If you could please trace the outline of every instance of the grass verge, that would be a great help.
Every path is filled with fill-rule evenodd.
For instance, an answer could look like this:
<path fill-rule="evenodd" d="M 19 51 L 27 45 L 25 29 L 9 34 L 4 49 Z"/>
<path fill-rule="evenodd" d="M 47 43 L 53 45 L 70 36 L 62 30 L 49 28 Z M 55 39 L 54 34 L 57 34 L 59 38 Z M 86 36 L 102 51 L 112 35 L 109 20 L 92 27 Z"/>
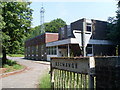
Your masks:
<path fill-rule="evenodd" d="M 41 78 L 43 79 L 40 79 L 39 83 L 40 81 L 38 88 L 51 88 L 50 79 L 50 74 L 46 74 Z"/>
<path fill-rule="evenodd" d="M 24 66 L 17 64 L 16 61 L 8 60 L 7 61 L 7 62 L 4 66 L 3 64 L 3 68 L 4 68 L 8 69 L 4 72 L 9 72 L 22 69 L 24 68 Z"/>
<path fill-rule="evenodd" d="M 0 58 L 2 58 L 2 55 L 0 53 Z"/>
<path fill-rule="evenodd" d="M 8 56 L 13 57 L 24 57 L 24 55 L 22 54 L 8 54 Z"/>

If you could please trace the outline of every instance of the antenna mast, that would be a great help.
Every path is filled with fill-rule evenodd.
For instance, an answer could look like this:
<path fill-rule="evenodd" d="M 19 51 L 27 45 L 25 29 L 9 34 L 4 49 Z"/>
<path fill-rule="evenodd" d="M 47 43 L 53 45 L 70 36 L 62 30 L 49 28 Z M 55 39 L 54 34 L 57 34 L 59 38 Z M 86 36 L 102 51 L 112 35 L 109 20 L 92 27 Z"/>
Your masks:
<path fill-rule="evenodd" d="M 43 4 L 42 2 L 42 6 L 40 10 L 40 20 L 41 28 L 40 28 L 41 30 L 41 34 L 45 32 L 44 27 L 45 29 L 44 24 L 44 14 L 45 10 L 44 9 Z"/>

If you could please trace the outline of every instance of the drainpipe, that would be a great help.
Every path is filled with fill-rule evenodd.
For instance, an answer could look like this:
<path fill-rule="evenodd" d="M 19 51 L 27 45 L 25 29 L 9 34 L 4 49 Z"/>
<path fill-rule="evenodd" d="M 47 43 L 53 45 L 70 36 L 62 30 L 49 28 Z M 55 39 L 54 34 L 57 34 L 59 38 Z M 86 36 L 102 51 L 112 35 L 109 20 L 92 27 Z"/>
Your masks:
<path fill-rule="evenodd" d="M 57 47 L 56 45 L 57 53 L 57 57 L 59 57 L 58 45 Z"/>
<path fill-rule="evenodd" d="M 70 57 L 70 48 L 68 43 L 68 57 Z"/>

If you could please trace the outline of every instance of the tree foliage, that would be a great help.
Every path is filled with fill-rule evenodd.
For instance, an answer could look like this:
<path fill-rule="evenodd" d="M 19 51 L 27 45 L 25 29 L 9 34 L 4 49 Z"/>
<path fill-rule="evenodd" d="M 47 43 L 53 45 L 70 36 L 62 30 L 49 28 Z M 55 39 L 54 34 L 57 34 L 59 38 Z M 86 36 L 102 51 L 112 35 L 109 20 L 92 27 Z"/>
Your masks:
<path fill-rule="evenodd" d="M 120 46 L 120 2 L 119 0 L 118 4 L 117 17 L 116 15 L 117 20 L 116 29 L 117 35 L 116 33 L 117 42 Z"/>
<path fill-rule="evenodd" d="M 117 15 L 116 17 L 109 17 L 108 22 L 109 20 L 109 27 L 110 31 L 108 35 L 109 39 L 113 40 L 111 41 L 117 42 L 115 43 L 120 45 L 120 1 L 118 1 L 118 10 L 116 11 Z"/>
<path fill-rule="evenodd" d="M 6 56 L 4 55 L 7 53 L 12 53 L 10 54 L 18 52 L 18 50 L 20 50 L 22 45 L 23 45 L 24 38 L 31 32 L 31 26 L 32 14 L 32 10 L 29 5 L 32 3 L 29 2 L 0 2 L 0 6 L 2 6 L 1 11 L 2 9 L 0 19 L 4 19 L 2 21 L 4 22 L 0 22 L 0 25 L 4 27 L 1 28 L 2 32 L 2 48 L 3 58 L 4 56 L 3 60 Z"/>
<path fill-rule="evenodd" d="M 55 19 L 48 23 L 44 23 L 46 33 L 47 32 L 57 33 L 60 27 L 62 27 L 66 25 L 66 22 L 59 18 L 58 18 L 56 19 Z M 41 26 L 40 25 L 35 27 L 34 26 L 32 33 L 30 35 L 27 39 L 32 38 L 36 36 L 41 34 L 41 30 L 40 32 L 41 28 L 40 30 Z"/>
<path fill-rule="evenodd" d="M 110 32 L 108 34 L 108 38 L 113 41 L 116 45 L 116 54 L 117 56 L 120 55 L 120 2 L 119 0 L 117 6 L 118 4 L 118 10 L 116 11 L 117 15 L 116 17 L 110 17 L 108 18 L 109 24 L 108 23 L 109 27 Z"/>
<path fill-rule="evenodd" d="M 57 19 L 56 19 L 50 22 L 49 25 L 47 22 L 45 25 L 46 28 L 45 29 L 46 32 L 53 32 L 57 33 L 60 27 L 62 27 L 66 25 L 66 22 L 59 18 Z"/>

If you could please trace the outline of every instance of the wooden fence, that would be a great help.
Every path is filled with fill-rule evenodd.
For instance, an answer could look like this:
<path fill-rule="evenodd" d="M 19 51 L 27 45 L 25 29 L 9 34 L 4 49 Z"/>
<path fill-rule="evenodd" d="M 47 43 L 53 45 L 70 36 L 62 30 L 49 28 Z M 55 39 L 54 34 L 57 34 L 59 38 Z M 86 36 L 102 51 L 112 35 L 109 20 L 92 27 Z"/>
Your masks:
<path fill-rule="evenodd" d="M 97 89 L 107 89 L 112 88 L 112 89 L 116 88 L 120 89 L 120 56 L 116 56 L 111 57 L 94 57 L 76 58 L 51 58 L 51 86 L 53 89 L 75 88 L 88 89 L 86 88 L 92 89 L 96 88 Z"/>
<path fill-rule="evenodd" d="M 96 86 L 95 83 L 95 76 L 94 78 L 95 70 L 95 65 L 94 58 L 92 57 L 88 57 L 86 58 L 51 58 L 51 84 L 52 88 L 64 88 L 62 89 L 67 88 L 80 88 L 84 89 L 89 88 L 94 88 Z"/>

